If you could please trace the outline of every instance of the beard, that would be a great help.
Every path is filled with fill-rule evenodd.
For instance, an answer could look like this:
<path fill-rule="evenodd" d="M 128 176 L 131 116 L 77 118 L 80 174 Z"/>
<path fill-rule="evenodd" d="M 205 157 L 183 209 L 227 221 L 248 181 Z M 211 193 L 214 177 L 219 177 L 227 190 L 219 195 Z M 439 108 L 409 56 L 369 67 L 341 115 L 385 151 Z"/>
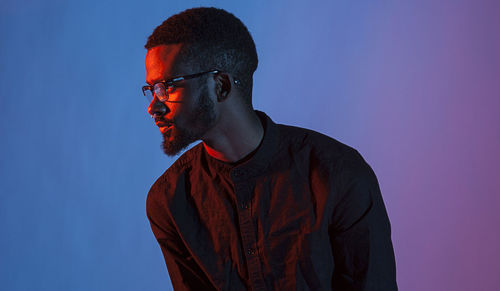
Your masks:
<path fill-rule="evenodd" d="M 178 126 L 174 120 L 174 125 L 171 130 L 164 133 L 163 135 L 162 148 L 165 154 L 169 156 L 174 156 L 176 155 L 192 143 L 201 139 L 204 134 L 212 127 L 216 119 L 215 108 L 214 110 L 215 105 L 209 96 L 208 87 L 205 86 L 199 96 L 197 104 L 194 110 L 190 112 L 187 121 L 184 123 L 190 126 L 190 128 Z"/>

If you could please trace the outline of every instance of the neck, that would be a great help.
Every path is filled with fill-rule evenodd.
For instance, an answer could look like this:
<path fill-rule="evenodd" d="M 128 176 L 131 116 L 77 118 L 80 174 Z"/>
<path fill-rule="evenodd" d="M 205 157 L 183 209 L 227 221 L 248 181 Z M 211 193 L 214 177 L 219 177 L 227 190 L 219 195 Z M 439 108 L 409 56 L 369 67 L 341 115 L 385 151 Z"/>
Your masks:
<path fill-rule="evenodd" d="M 252 110 L 248 110 L 232 114 L 225 114 L 224 117 L 207 137 L 203 138 L 203 144 L 208 154 L 214 158 L 225 162 L 234 163 L 244 158 L 258 147 L 264 135 L 264 130 L 257 114 Z"/>

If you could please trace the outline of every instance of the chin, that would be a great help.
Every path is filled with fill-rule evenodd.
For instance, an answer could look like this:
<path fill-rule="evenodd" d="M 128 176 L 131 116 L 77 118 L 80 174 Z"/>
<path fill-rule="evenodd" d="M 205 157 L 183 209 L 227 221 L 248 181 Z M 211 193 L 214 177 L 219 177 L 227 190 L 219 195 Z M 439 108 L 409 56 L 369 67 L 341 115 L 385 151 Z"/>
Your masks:
<path fill-rule="evenodd" d="M 199 139 L 198 137 L 192 134 L 177 131 L 173 130 L 167 135 L 163 135 L 162 149 L 165 154 L 172 157 L 177 155 L 186 148 L 192 143 Z"/>

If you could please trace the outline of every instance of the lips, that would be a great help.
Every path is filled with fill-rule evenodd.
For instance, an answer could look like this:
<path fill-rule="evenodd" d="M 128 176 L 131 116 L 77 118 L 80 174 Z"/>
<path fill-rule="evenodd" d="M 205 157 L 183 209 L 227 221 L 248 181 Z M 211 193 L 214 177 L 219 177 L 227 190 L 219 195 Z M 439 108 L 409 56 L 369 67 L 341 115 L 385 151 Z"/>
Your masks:
<path fill-rule="evenodd" d="M 160 127 L 160 130 L 162 134 L 164 134 L 173 127 L 173 124 L 166 126 L 164 126 Z"/>
<path fill-rule="evenodd" d="M 156 125 L 159 127 L 161 132 L 164 133 L 168 130 L 173 126 L 173 124 L 172 122 L 168 122 L 164 120 L 155 120 Z"/>

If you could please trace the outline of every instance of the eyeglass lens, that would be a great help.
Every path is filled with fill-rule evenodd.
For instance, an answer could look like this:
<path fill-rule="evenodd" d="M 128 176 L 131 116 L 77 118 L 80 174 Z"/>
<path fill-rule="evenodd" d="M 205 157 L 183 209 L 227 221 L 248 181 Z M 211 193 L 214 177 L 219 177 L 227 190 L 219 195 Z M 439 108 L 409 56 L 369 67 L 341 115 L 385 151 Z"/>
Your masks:
<path fill-rule="evenodd" d="M 162 83 L 158 83 L 154 85 L 154 90 L 155 94 L 159 100 L 163 102 L 167 100 L 168 98 L 168 92 L 167 92 L 164 84 Z"/>
<path fill-rule="evenodd" d="M 154 95 L 153 94 L 151 90 L 145 90 L 144 93 L 149 102 L 153 102 L 152 101 L 155 95 L 161 102 L 164 102 L 168 100 L 168 93 L 163 83 L 158 83 L 153 86 L 154 94 Z"/>

